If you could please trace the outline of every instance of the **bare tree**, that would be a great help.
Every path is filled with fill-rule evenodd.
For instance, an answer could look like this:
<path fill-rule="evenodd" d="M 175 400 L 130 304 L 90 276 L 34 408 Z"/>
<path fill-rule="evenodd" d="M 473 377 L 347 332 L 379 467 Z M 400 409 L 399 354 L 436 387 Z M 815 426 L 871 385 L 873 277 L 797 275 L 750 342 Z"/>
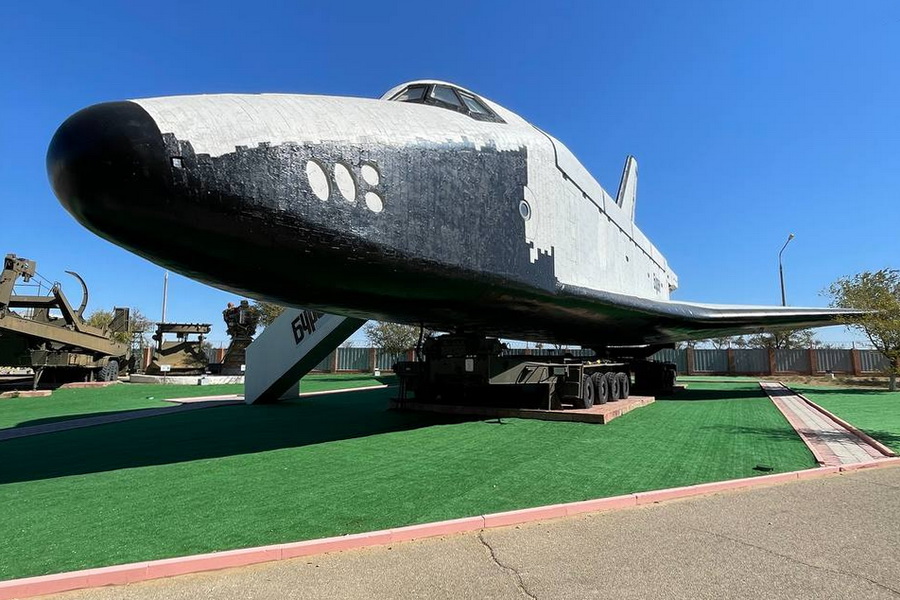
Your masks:
<path fill-rule="evenodd" d="M 841 277 L 827 288 L 824 293 L 832 298 L 831 306 L 863 310 L 869 312 L 842 317 L 837 320 L 853 328 L 866 334 L 872 345 L 886 356 L 889 362 L 888 373 L 890 391 L 897 391 L 897 377 L 900 372 L 900 271 L 893 269 L 883 269 L 875 272 L 865 271 L 852 276 Z"/>
<path fill-rule="evenodd" d="M 724 337 L 709 338 L 707 341 L 712 345 L 714 349 L 719 350 L 735 347 L 741 347 L 736 341 L 742 338 L 731 336 L 726 336 Z"/>

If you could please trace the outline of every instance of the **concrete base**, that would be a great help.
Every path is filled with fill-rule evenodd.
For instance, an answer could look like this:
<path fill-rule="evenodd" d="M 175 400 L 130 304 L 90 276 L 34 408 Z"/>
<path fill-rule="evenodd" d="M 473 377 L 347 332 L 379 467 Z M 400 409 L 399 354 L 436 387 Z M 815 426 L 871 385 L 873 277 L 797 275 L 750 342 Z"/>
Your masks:
<path fill-rule="evenodd" d="M 51 390 L 24 390 L 22 391 L 11 391 L 0 393 L 0 399 L 17 398 L 46 397 L 51 396 L 52 392 Z"/>
<path fill-rule="evenodd" d="M 563 421 L 604 424 L 636 408 L 647 405 L 655 401 L 655 397 L 643 396 L 632 396 L 627 399 L 596 406 L 589 409 L 572 409 L 558 410 L 505 408 L 474 406 L 460 406 L 423 403 L 408 401 L 392 400 L 389 407 L 394 409 L 432 412 L 446 414 L 480 416 L 491 418 L 516 418 L 535 419 L 553 421 Z"/>
<path fill-rule="evenodd" d="M 232 384 L 244 384 L 244 376 L 210 375 L 174 375 L 170 376 L 137 374 L 131 374 L 129 377 L 129 383 L 158 384 L 193 385 Z"/>
<path fill-rule="evenodd" d="M 114 381 L 102 382 L 99 381 L 91 382 L 74 382 L 66 383 L 60 386 L 61 389 L 74 389 L 97 388 L 103 388 L 118 384 L 118 380 Z"/>

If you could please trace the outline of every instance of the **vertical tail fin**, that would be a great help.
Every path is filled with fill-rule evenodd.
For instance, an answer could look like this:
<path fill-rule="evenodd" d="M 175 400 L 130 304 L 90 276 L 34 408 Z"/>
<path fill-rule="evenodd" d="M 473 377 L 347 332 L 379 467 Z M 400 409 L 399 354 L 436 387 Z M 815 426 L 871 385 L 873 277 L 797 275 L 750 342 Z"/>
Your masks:
<path fill-rule="evenodd" d="M 625 211 L 632 221 L 634 221 L 637 190 L 637 162 L 635 158 L 629 155 L 626 159 L 616 199 L 616 203 Z"/>

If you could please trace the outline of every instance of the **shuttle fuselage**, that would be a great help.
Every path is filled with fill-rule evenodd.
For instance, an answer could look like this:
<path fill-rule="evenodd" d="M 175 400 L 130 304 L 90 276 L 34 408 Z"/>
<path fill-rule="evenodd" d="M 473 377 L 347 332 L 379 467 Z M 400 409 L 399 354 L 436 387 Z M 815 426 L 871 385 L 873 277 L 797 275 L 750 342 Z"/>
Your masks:
<path fill-rule="evenodd" d="M 443 330 L 463 329 L 499 336 L 601 346 L 663 343 L 772 326 L 828 324 L 835 310 L 721 307 L 670 302 L 678 280 L 662 255 L 634 224 L 638 165 L 629 157 L 615 198 L 605 191 L 563 144 L 499 105 L 454 85 L 422 80 L 398 86 L 379 99 L 292 95 L 216 95 L 157 98 L 95 105 L 74 115 L 57 131 L 48 154 L 48 170 L 58 198 L 77 219 L 98 234 L 161 265 L 223 289 L 261 299 L 357 317 L 419 323 Z"/>

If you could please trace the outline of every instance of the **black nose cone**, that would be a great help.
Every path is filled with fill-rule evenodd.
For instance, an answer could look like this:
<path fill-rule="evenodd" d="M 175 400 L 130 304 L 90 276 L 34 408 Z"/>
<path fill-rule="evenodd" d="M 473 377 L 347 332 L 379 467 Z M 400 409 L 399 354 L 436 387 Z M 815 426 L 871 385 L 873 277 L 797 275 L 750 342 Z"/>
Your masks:
<path fill-rule="evenodd" d="M 141 106 L 132 102 L 114 102 L 91 106 L 73 115 L 62 124 L 52 139 L 47 156 L 47 170 L 54 192 L 63 205 L 79 222 L 102 236 L 124 245 L 134 220 L 147 217 L 147 211 L 159 210 L 164 205 L 171 176 L 163 140 L 155 121 Z"/>

